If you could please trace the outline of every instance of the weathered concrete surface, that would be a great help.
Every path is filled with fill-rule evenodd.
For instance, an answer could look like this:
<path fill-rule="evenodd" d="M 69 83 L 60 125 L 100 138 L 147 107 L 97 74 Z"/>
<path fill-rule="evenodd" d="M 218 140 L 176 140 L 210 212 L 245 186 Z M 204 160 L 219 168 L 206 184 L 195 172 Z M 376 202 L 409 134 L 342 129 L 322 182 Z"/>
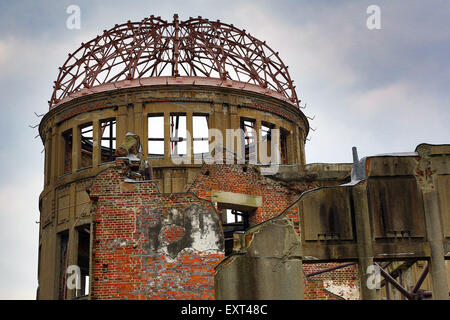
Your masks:
<path fill-rule="evenodd" d="M 326 262 L 335 261 L 358 261 L 361 293 L 361 299 L 376 299 L 378 294 L 373 290 L 367 290 L 366 282 L 368 275 L 366 269 L 376 261 L 419 259 L 430 259 L 430 274 L 432 279 L 434 299 L 448 299 L 448 281 L 445 260 L 450 258 L 448 233 L 449 217 L 449 190 L 450 164 L 449 160 L 450 146 L 419 145 L 414 153 L 399 155 L 383 155 L 366 158 L 365 166 L 366 180 L 335 187 L 318 188 L 303 194 L 294 206 L 298 206 L 300 215 L 302 248 L 304 255 L 303 262 L 320 261 Z"/>
<path fill-rule="evenodd" d="M 432 279 L 433 295 L 433 299 L 445 300 L 449 300 L 449 291 L 445 259 L 449 254 L 448 248 L 449 238 L 445 239 L 444 229 L 448 221 L 449 212 L 445 212 L 446 206 L 441 203 L 439 193 L 449 194 L 449 191 L 444 189 L 440 190 L 439 187 L 446 187 L 443 183 L 439 184 L 435 183 L 436 177 L 441 176 L 441 179 L 446 179 L 450 173 L 450 161 L 447 159 L 450 154 L 450 146 L 434 146 L 426 144 L 421 144 L 416 149 L 420 156 L 416 169 L 416 177 L 419 185 L 422 192 L 425 216 L 427 237 L 430 247 L 430 272 Z"/>
<path fill-rule="evenodd" d="M 216 267 L 215 282 L 215 299 L 228 299 L 232 300 L 247 299 L 278 299 L 282 300 L 293 299 L 303 299 L 303 288 L 302 267 L 300 242 L 290 219 L 284 216 L 280 216 L 253 227 L 242 234 L 240 250 L 227 258 Z"/>
<path fill-rule="evenodd" d="M 239 193 L 212 190 L 211 194 L 211 199 L 213 202 L 226 204 L 238 206 L 242 207 L 257 208 L 262 206 L 262 196 L 256 196 Z"/>
<path fill-rule="evenodd" d="M 343 183 L 349 181 L 352 164 L 342 163 L 332 164 L 334 163 L 313 163 L 304 165 L 300 164 L 292 165 L 280 165 L 276 174 L 272 176 L 275 179 L 286 181 L 310 181 L 321 182 L 322 185 L 326 185 L 328 181 L 335 185 L 340 181 Z"/>

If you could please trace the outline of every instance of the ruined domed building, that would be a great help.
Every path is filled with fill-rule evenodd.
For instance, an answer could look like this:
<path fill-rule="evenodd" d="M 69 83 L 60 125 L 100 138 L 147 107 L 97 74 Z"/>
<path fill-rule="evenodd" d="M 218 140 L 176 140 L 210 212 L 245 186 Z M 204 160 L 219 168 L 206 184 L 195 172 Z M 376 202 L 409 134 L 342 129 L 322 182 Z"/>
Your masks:
<path fill-rule="evenodd" d="M 448 297 L 448 270 L 445 259 L 449 259 L 450 211 L 449 145 L 421 145 L 412 153 L 373 156 L 359 160 L 354 153 L 354 164 L 306 164 L 304 146 L 310 128 L 287 67 L 269 45 L 232 25 L 199 17 L 180 22 L 176 14 L 171 22 L 152 16 L 139 22 L 128 22 L 106 30 L 71 54 L 60 70 L 49 105 L 50 109 L 40 122 L 39 131 L 45 147 L 44 188 L 40 196 L 39 277 L 38 299 L 389 299 L 404 297 L 414 299 Z M 370 286 L 373 267 L 383 278 L 376 289 Z"/>

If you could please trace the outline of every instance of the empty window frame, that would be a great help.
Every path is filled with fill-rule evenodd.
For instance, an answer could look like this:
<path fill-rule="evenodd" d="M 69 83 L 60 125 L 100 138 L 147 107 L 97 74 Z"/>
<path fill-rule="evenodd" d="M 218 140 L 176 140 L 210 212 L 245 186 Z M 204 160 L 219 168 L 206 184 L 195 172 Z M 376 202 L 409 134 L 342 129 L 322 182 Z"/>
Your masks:
<path fill-rule="evenodd" d="M 289 132 L 286 130 L 282 128 L 280 130 L 280 143 L 281 163 L 283 164 L 287 164 L 288 162 L 288 150 L 287 145 Z"/>
<path fill-rule="evenodd" d="M 149 115 L 148 120 L 148 158 L 164 158 L 164 115 L 158 114 L 154 115 Z"/>
<path fill-rule="evenodd" d="M 255 139 L 256 135 L 255 126 L 255 120 L 251 119 L 241 119 L 241 128 L 243 131 L 243 135 L 244 153 L 245 161 L 248 162 L 250 158 L 250 155 L 253 155 L 256 151 L 255 145 L 256 140 Z"/>
<path fill-rule="evenodd" d="M 72 169 L 72 144 L 73 140 L 72 129 L 71 129 L 62 133 L 63 145 L 63 150 L 64 154 L 63 159 L 63 174 L 71 173 Z"/>
<path fill-rule="evenodd" d="M 109 119 L 100 121 L 100 127 L 101 133 L 100 131 L 101 141 L 101 163 L 107 162 L 114 161 L 115 157 L 114 157 L 116 146 L 116 118 Z"/>
<path fill-rule="evenodd" d="M 205 158 L 209 156 L 209 143 L 208 139 L 209 135 L 208 130 L 208 121 L 209 115 L 193 115 L 193 148 L 194 158 Z"/>
<path fill-rule="evenodd" d="M 90 226 L 88 223 L 77 228 L 78 236 L 78 242 L 77 263 L 80 269 L 80 280 L 81 288 L 78 290 L 76 290 L 76 297 L 89 295 L 89 279 L 90 243 Z"/>
<path fill-rule="evenodd" d="M 272 129 L 274 129 L 275 125 L 270 123 L 264 122 L 263 123 L 262 121 L 260 130 L 261 136 L 261 140 L 258 145 L 259 149 L 260 159 L 259 159 L 261 163 L 268 164 L 265 162 L 268 162 L 271 156 Z"/>
<path fill-rule="evenodd" d="M 243 231 L 249 227 L 249 212 L 247 211 L 232 209 L 222 209 L 222 223 L 224 235 L 225 245 L 225 255 L 227 256 L 232 253 L 233 249 L 233 234 L 237 231 Z"/>
<path fill-rule="evenodd" d="M 186 139 L 187 141 L 186 114 L 170 114 L 170 141 L 171 157 L 178 156 L 183 156 L 187 154 L 187 144 Z"/>
<path fill-rule="evenodd" d="M 81 147 L 80 158 L 79 167 L 82 168 L 91 167 L 93 159 L 93 125 L 91 122 L 80 127 L 80 149 Z"/>
<path fill-rule="evenodd" d="M 274 127 L 274 125 L 270 123 L 264 122 L 262 122 L 261 125 L 261 139 L 264 141 L 270 141 L 271 139 L 271 131 Z"/>

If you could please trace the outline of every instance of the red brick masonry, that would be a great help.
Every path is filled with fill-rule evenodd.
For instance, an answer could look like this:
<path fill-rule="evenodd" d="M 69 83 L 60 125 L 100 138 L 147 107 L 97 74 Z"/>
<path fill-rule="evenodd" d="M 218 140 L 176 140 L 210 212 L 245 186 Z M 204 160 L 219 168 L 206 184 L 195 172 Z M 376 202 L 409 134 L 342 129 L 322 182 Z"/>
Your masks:
<path fill-rule="evenodd" d="M 218 213 L 211 201 L 211 191 L 216 190 L 261 196 L 263 205 L 250 218 L 250 225 L 259 223 L 278 215 L 298 199 L 300 193 L 313 186 L 305 184 L 288 185 L 260 175 L 256 168 L 240 165 L 205 165 L 185 193 L 161 194 L 153 181 L 134 182 L 126 179 L 120 169 L 122 165 L 118 159 L 117 166 L 103 171 L 96 177 L 89 191 L 95 213 L 95 219 L 92 268 L 93 279 L 92 298 L 97 299 L 214 299 L 214 267 L 224 259 L 224 249 L 222 229 Z M 324 289 L 323 278 L 332 279 L 337 283 L 354 283 L 356 278 L 355 268 L 344 268 L 305 281 L 305 299 L 340 299 Z M 305 273 L 310 273 L 319 267 L 324 269 L 330 265 L 305 265 Z M 288 213 L 298 227 L 298 209 L 294 207 Z"/>

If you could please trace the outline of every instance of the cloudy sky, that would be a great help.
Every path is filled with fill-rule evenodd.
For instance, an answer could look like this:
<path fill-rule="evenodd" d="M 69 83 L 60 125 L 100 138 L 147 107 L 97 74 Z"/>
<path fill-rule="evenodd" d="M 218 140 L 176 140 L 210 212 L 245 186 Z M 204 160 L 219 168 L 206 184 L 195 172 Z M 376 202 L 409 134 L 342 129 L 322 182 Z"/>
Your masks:
<path fill-rule="evenodd" d="M 46 0 L 14 1 L 0 0 L 0 95 L 1 99 L 0 152 L 2 167 L 0 183 L 0 299 L 34 299 L 37 285 L 38 197 L 43 185 L 43 147 L 36 130 L 29 127 L 38 124 L 40 119 L 35 114 L 46 114 L 53 83 L 68 54 L 104 30 L 128 20 L 139 21 L 152 14 L 170 20 L 175 12 L 183 19 L 199 16 L 234 24 L 267 43 L 276 50 L 287 65 L 296 84 L 299 97 L 307 104 L 306 114 L 314 118 L 307 148 L 307 162 L 351 162 L 351 147 L 357 145 L 360 157 L 389 152 L 411 152 L 420 143 L 449 143 L 450 101 L 450 1 L 393 0 L 387 1 L 279 1 L 186 1 L 78 1 Z M 67 7 L 74 4 L 81 8 L 81 29 L 71 31 L 66 27 Z M 368 30 L 366 22 L 368 18 L 367 7 L 373 4 L 378 5 L 381 11 L 381 29 Z"/>

